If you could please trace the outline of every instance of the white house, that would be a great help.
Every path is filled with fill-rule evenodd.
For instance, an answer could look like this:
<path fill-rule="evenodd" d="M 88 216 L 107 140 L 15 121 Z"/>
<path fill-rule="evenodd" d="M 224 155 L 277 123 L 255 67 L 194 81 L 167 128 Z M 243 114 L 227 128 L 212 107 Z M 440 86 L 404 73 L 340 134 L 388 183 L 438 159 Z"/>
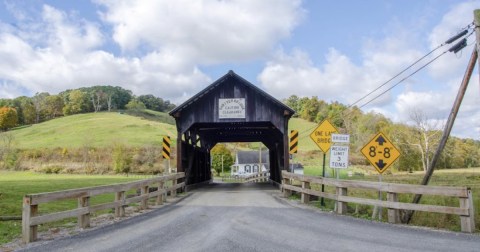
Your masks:
<path fill-rule="evenodd" d="M 247 176 L 253 174 L 258 173 L 260 166 L 262 172 L 269 171 L 269 155 L 268 151 L 261 152 L 261 160 L 260 158 L 259 151 L 237 151 L 236 156 L 235 163 L 231 167 L 231 176 Z"/>

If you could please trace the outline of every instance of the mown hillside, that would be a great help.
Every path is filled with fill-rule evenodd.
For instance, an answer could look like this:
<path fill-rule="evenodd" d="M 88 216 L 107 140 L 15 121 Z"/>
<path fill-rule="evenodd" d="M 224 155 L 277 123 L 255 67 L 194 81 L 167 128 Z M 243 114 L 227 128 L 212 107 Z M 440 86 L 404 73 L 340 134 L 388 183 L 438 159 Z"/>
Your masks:
<path fill-rule="evenodd" d="M 176 130 L 174 125 L 168 123 L 160 122 L 162 120 L 148 120 L 144 118 L 115 112 L 101 112 L 95 113 L 81 114 L 63 117 L 15 130 L 9 131 L 14 137 L 15 147 L 21 149 L 38 149 L 63 147 L 76 148 L 84 146 L 101 147 L 109 146 L 116 142 L 124 144 L 128 146 L 142 146 L 148 144 L 157 145 L 161 145 L 162 138 L 165 134 L 176 138 Z M 164 113 L 154 112 L 159 114 L 158 119 L 162 116 L 169 116 Z M 152 114 L 152 118 L 156 115 Z"/>

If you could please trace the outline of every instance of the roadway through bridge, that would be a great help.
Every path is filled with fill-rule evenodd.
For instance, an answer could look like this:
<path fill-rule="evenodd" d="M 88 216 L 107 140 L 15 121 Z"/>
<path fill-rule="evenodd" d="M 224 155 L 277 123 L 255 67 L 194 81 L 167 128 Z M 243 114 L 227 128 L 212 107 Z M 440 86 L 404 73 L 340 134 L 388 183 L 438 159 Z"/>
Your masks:
<path fill-rule="evenodd" d="M 269 184 L 226 184 L 216 183 L 191 192 L 177 203 L 171 204 L 142 215 L 70 237 L 52 241 L 29 248 L 24 251 L 153 251 L 383 251 L 477 251 L 480 247 L 480 237 L 476 235 L 430 230 L 422 228 L 414 228 L 375 222 L 332 214 L 296 204 L 295 202 L 280 198 L 280 192 Z"/>

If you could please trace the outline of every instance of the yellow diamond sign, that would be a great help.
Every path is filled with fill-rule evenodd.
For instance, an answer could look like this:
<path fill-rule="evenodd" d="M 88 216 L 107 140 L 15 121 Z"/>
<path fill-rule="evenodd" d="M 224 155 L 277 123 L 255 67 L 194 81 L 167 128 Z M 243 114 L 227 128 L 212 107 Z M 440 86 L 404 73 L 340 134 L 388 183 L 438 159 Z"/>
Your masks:
<path fill-rule="evenodd" d="M 365 145 L 361 150 L 361 152 L 369 161 L 375 168 L 381 174 L 386 170 L 397 160 L 400 155 L 399 151 L 393 144 L 384 134 L 380 132 L 372 138 L 370 142 Z"/>
<path fill-rule="evenodd" d="M 311 139 L 315 142 L 322 152 L 326 153 L 330 148 L 332 144 L 331 139 L 331 134 L 336 133 L 338 133 L 337 129 L 326 119 L 326 120 L 322 121 L 318 126 L 310 135 Z"/>

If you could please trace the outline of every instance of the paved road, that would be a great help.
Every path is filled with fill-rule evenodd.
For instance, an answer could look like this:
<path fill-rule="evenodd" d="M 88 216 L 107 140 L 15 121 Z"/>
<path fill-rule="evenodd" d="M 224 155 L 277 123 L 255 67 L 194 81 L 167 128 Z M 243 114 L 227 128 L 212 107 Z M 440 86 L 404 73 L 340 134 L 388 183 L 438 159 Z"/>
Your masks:
<path fill-rule="evenodd" d="M 274 197 L 279 192 L 269 185 L 247 184 L 214 184 L 196 191 L 179 202 L 133 218 L 68 238 L 57 240 L 28 249 L 28 251 L 148 251 L 383 251 L 480 251 L 480 236 L 449 232 L 431 231 L 425 229 L 404 227 L 358 219 L 321 212 L 307 207 L 299 207 L 294 203 Z"/>

